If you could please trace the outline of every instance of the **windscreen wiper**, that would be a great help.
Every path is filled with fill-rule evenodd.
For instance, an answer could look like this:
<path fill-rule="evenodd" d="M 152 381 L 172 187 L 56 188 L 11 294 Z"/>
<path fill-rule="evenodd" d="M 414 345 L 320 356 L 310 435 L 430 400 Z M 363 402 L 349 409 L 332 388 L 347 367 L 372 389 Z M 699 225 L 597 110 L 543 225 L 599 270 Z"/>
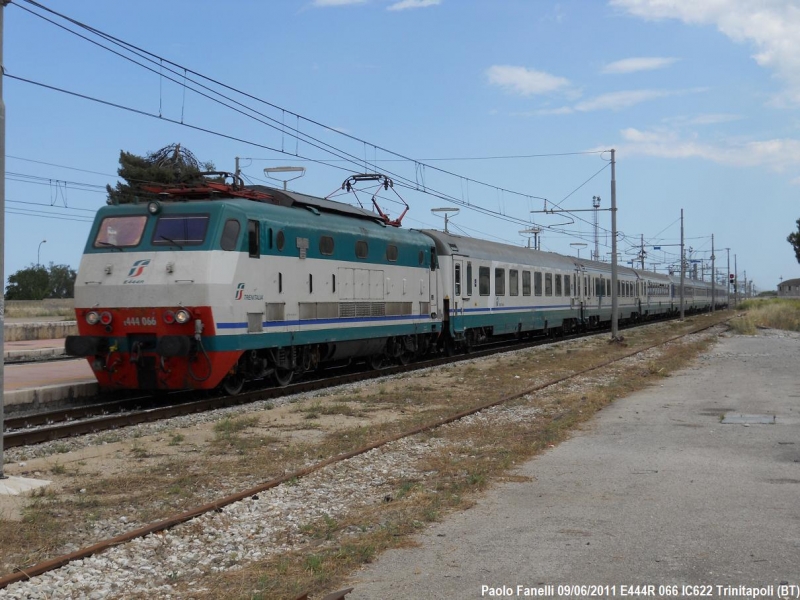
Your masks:
<path fill-rule="evenodd" d="M 183 250 L 183 246 L 170 238 L 160 234 L 159 238 L 167 241 L 176 246 L 180 249 Z"/>
<path fill-rule="evenodd" d="M 122 247 L 110 242 L 98 241 L 97 243 L 100 245 L 111 247 L 116 250 L 123 251 Z"/>

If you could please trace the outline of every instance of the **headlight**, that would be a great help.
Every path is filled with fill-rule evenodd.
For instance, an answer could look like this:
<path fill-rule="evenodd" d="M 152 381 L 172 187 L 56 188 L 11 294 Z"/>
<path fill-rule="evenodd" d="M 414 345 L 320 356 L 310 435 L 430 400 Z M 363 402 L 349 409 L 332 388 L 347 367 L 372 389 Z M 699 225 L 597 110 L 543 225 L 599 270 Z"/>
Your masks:
<path fill-rule="evenodd" d="M 186 310 L 182 309 L 175 312 L 175 321 L 180 324 L 184 324 L 188 322 L 191 318 L 190 313 Z"/>
<path fill-rule="evenodd" d="M 109 325 L 112 321 L 113 318 L 111 313 L 107 311 L 105 311 L 100 314 L 100 320 L 101 324 L 105 325 Z"/>
<path fill-rule="evenodd" d="M 148 212 L 152 215 L 155 215 L 159 213 L 161 208 L 161 204 L 157 201 L 151 201 L 150 203 L 149 201 L 147 208 Z"/>
<path fill-rule="evenodd" d="M 100 319 L 100 317 L 98 313 L 94 311 L 90 311 L 85 314 L 85 318 L 86 322 L 90 325 L 94 325 L 98 323 Z"/>
<path fill-rule="evenodd" d="M 172 324 L 174 323 L 176 319 L 175 314 L 171 311 L 169 310 L 164 312 L 163 317 L 162 316 L 163 320 L 166 324 Z"/>

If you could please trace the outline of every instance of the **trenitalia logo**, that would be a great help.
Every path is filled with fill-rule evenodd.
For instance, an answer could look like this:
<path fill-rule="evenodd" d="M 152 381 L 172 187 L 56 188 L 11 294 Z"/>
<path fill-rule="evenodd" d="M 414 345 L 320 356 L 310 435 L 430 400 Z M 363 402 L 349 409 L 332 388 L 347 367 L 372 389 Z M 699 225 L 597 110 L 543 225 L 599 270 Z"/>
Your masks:
<path fill-rule="evenodd" d="M 128 274 L 128 277 L 131 278 L 139 277 L 143 272 L 145 268 L 150 264 L 150 259 L 142 259 L 134 262 L 133 265 Z"/>
<path fill-rule="evenodd" d="M 242 299 L 245 286 L 245 283 L 240 283 L 237 285 L 237 289 L 235 293 L 235 300 L 238 300 L 237 301 Z"/>

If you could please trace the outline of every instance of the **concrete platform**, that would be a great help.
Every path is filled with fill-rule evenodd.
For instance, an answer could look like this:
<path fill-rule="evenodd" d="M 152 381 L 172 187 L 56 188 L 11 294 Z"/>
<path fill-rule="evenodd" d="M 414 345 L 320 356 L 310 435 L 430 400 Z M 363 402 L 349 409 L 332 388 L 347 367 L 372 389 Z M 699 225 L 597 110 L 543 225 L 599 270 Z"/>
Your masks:
<path fill-rule="evenodd" d="M 4 338 L 5 342 L 47 339 L 62 339 L 70 335 L 77 335 L 77 323 L 73 320 L 66 321 L 55 319 L 43 321 L 37 321 L 31 320 L 21 321 L 17 319 L 12 320 L 6 319 L 4 325 Z"/>
<path fill-rule="evenodd" d="M 462 599 L 532 597 L 537 589 L 545 597 L 692 597 L 696 596 L 753 598 L 754 594 L 725 592 L 729 589 L 775 587 L 766 597 L 778 598 L 780 583 L 800 584 L 800 426 L 800 334 L 770 332 L 765 335 L 725 337 L 698 364 L 607 407 L 572 438 L 522 466 L 517 473 L 531 480 L 495 486 L 471 509 L 448 517 L 418 537 L 419 547 L 388 551 L 351 578 L 352 600 L 373 600 L 391 598 Z M 558 585 L 603 585 L 594 589 L 559 593 Z M 649 586 L 644 594 L 623 593 L 622 586 Z M 739 423 L 723 424 L 726 415 L 754 417 Z"/>
<path fill-rule="evenodd" d="M 5 341 L 3 358 L 5 364 L 21 361 L 44 360 L 52 358 L 64 356 L 64 338 L 58 339 L 42 339 L 18 341 Z"/>
<path fill-rule="evenodd" d="M 56 407 L 60 402 L 74 398 L 97 395 L 98 387 L 91 368 L 85 358 L 46 363 L 33 363 L 17 365 L 9 364 L 4 367 L 4 401 L 6 414 L 27 410 L 36 409 L 52 404 Z"/>

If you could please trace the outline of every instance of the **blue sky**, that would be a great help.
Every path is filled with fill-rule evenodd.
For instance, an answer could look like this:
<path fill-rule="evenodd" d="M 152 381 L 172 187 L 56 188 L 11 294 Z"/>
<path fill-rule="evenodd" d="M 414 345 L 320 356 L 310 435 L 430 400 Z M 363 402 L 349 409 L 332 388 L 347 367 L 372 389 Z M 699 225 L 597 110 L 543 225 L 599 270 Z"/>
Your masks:
<path fill-rule="evenodd" d="M 610 204 L 609 148 L 615 148 L 621 261 L 634 260 L 644 235 L 647 265 L 663 270 L 677 261 L 680 209 L 684 208 L 686 237 L 694 259 L 709 258 L 714 233 L 718 267 L 725 271 L 726 246 L 759 289 L 774 289 L 780 278 L 800 277 L 800 268 L 786 239 L 800 214 L 800 7 L 786 0 L 630 0 L 553 2 L 526 0 L 255 0 L 112 3 L 92 0 L 46 3 L 47 7 L 159 57 L 147 70 L 30 13 L 41 14 L 98 42 L 99 37 L 23 0 L 16 0 L 5 9 L 3 90 L 7 119 L 6 276 L 35 262 L 42 239 L 40 261 L 78 266 L 92 213 L 106 202 L 102 186 L 114 183 L 120 149 L 143 155 L 177 141 L 221 170 L 233 170 L 236 155 L 249 182 L 263 184 L 265 166 L 306 166 L 307 174 L 289 185 L 297 191 L 326 197 L 352 172 L 379 169 L 390 174 L 410 208 L 403 226 L 443 228 L 442 218 L 430 209 L 461 206 L 451 221 L 453 232 L 525 245 L 527 238 L 519 233 L 534 222 L 541 227 L 542 249 L 587 257 L 593 248 L 592 213 L 546 215 L 530 212 L 555 205 L 570 209 L 589 209 L 595 195 L 606 209 Z M 242 104 L 248 117 L 194 93 L 192 78 Z M 133 109 L 145 115 L 44 88 L 15 78 L 27 79 Z M 600 212 L 600 256 L 610 253 L 609 212 Z M 379 203 L 395 217 L 401 209 L 388 193 Z M 224 89 L 193 72 L 235 89 Z M 302 132 L 298 143 L 290 128 Z"/>

